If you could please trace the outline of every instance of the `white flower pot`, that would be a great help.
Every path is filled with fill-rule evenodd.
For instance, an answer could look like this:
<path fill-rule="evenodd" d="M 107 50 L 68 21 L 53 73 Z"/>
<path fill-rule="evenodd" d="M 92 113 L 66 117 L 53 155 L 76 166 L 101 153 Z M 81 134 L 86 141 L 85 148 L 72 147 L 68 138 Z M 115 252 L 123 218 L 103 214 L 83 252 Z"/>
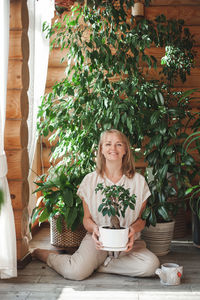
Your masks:
<path fill-rule="evenodd" d="M 102 242 L 103 246 L 102 250 L 111 251 L 121 251 L 126 250 L 127 247 L 126 247 L 128 240 L 128 238 L 129 228 L 124 228 L 116 229 L 108 228 L 108 226 L 100 226 L 99 228 L 100 236 L 99 240 Z"/>

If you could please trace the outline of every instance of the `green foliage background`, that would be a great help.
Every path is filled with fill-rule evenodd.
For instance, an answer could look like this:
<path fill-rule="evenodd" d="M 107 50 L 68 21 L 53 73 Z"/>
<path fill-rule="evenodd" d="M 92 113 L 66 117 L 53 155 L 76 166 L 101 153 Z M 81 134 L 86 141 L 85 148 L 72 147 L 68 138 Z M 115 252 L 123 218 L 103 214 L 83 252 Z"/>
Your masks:
<path fill-rule="evenodd" d="M 93 170 L 95 165 L 95 158 L 99 137 L 102 131 L 111 128 L 116 128 L 128 136 L 136 159 L 140 157 L 141 153 L 134 150 L 137 148 L 144 149 L 144 155 L 149 167 L 153 169 L 154 180 L 150 185 L 152 195 L 143 217 L 147 219 L 147 224 L 155 224 L 159 219 L 169 220 L 170 216 L 169 212 L 174 210 L 174 205 L 166 201 L 170 197 L 182 198 L 185 194 L 186 184 L 197 171 L 196 163 L 192 155 L 183 151 L 182 140 L 188 136 L 186 131 L 194 117 L 190 109 L 190 101 L 193 90 L 185 93 L 172 91 L 177 80 L 185 81 L 194 65 L 194 40 L 188 29 L 184 27 L 184 20 L 167 20 L 164 15 L 160 15 L 153 21 L 142 19 L 138 21 L 128 18 L 127 11 L 132 6 L 132 1 L 121 0 L 118 7 L 114 6 L 113 1 L 98 1 L 98 6 L 94 3 L 93 7 L 77 7 L 72 10 L 72 16 L 66 15 L 63 22 L 57 21 L 51 26 L 44 24 L 44 29 L 52 41 L 52 47 L 59 47 L 67 50 L 67 56 L 63 55 L 62 62 L 67 64 L 64 78 L 53 86 L 53 91 L 43 98 L 39 111 L 38 133 L 47 137 L 50 133 L 50 141 L 58 139 L 56 146 L 52 150 L 52 160 L 63 157 L 63 164 L 69 165 L 73 163 L 74 169 L 78 169 L 80 173 Z M 161 61 L 161 69 L 158 80 L 149 77 L 148 70 L 157 68 L 157 60 L 154 56 L 146 54 L 145 50 L 151 47 L 165 47 L 166 51 Z M 177 191 L 172 186 L 168 173 L 173 175 L 177 183 Z"/>

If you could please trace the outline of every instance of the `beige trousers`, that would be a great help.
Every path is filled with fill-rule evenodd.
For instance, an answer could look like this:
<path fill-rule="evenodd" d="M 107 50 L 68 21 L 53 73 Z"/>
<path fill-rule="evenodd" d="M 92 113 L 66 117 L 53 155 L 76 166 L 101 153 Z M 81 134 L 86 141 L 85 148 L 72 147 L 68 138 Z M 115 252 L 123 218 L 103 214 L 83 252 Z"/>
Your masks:
<path fill-rule="evenodd" d="M 81 244 L 79 248 L 73 255 L 57 254 L 49 254 L 47 261 L 48 266 L 49 266 L 64 277 L 64 278 L 74 280 L 82 280 L 88 277 L 96 270 L 100 272 L 118 274 L 135 277 L 146 277 L 154 275 L 156 268 L 158 268 L 160 264 L 158 258 L 151 252 L 147 249 L 144 241 L 140 240 L 136 240 L 133 249 L 129 252 L 120 252 L 119 258 L 113 258 L 106 267 L 103 264 L 108 255 L 107 251 L 98 250 L 95 248 L 95 244 L 92 238 L 91 234 L 87 233 Z"/>

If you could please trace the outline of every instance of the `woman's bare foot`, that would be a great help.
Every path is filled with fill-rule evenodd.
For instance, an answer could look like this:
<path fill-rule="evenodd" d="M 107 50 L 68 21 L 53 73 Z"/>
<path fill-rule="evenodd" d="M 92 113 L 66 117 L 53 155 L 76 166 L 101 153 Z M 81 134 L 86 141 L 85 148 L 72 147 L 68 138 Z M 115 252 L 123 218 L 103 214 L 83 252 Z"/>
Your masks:
<path fill-rule="evenodd" d="M 38 248 L 36 249 L 32 252 L 32 257 L 33 257 L 41 261 L 46 263 L 47 261 L 47 257 L 48 259 L 49 254 L 53 253 L 54 254 L 60 254 L 60 251 L 59 250 L 55 250 L 41 249 Z"/>

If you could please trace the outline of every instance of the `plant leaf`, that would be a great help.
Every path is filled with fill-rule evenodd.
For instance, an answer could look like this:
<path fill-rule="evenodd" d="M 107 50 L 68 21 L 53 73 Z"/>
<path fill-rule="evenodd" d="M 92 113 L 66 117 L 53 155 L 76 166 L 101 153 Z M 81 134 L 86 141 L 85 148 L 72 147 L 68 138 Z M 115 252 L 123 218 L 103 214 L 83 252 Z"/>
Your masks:
<path fill-rule="evenodd" d="M 48 220 L 48 219 L 50 215 L 50 214 L 47 209 L 46 206 L 40 215 L 39 220 L 40 224 L 41 223 L 47 220 Z"/>
<path fill-rule="evenodd" d="M 56 227 L 59 233 L 63 232 L 62 231 L 62 223 L 63 225 L 62 221 L 63 223 L 63 219 L 62 215 L 59 215 L 59 216 L 56 221 Z"/>
<path fill-rule="evenodd" d="M 162 206 L 158 208 L 158 211 L 159 215 L 164 219 L 162 220 L 167 220 L 165 221 L 169 220 L 169 216 L 167 211 L 164 206 Z"/>
<path fill-rule="evenodd" d="M 66 188 L 63 192 L 63 199 L 65 203 L 68 207 L 72 207 L 73 205 L 73 195 L 72 191 Z"/>

